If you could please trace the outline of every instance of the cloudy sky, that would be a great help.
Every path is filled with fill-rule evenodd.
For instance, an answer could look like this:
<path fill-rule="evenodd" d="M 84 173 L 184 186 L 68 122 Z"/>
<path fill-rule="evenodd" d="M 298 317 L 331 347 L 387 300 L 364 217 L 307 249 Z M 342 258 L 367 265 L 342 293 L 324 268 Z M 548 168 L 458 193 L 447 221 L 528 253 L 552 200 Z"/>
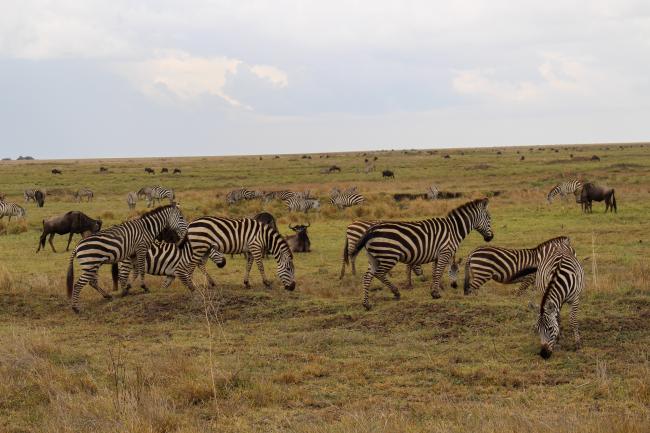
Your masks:
<path fill-rule="evenodd" d="M 443 1 L 324 0 L 319 1 L 93 0 L 4 0 L 0 20 L 0 157 L 30 154 L 39 158 L 241 154 L 333 151 L 346 150 L 623 141 L 650 140 L 650 1 L 530 1 L 477 0 Z"/>

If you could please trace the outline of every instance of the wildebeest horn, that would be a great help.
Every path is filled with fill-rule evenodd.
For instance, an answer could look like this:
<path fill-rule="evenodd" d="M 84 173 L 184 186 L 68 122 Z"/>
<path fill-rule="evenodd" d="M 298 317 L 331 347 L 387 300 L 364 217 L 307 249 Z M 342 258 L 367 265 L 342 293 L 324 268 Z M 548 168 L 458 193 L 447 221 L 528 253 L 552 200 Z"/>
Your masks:
<path fill-rule="evenodd" d="M 294 230 L 294 227 L 290 226 L 292 225 L 290 224 L 287 226 L 292 230 Z"/>
<path fill-rule="evenodd" d="M 305 227 L 309 227 L 310 225 L 309 221 Z"/>

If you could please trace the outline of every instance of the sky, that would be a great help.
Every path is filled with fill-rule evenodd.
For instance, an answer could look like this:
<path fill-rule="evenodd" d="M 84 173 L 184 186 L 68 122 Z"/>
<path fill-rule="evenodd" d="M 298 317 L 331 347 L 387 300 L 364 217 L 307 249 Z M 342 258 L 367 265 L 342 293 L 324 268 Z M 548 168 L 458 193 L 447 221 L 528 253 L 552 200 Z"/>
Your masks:
<path fill-rule="evenodd" d="M 421 1 L 347 0 L 295 1 L 117 0 L 0 0 L 0 157 L 73 158 L 297 153 L 336 151 L 638 141 L 650 141 L 650 1 L 496 0 Z"/>

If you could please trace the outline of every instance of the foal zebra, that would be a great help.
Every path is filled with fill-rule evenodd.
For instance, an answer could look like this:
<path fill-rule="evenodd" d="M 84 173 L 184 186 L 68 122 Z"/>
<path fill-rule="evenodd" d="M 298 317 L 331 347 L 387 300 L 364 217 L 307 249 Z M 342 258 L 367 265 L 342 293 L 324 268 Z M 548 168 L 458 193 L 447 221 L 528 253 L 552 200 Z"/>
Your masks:
<path fill-rule="evenodd" d="M 364 201 L 364 197 L 356 191 L 356 186 L 347 190 L 341 192 L 339 189 L 335 188 L 331 191 L 330 197 L 330 201 L 332 205 L 336 207 L 340 210 L 349 207 L 362 204 Z"/>
<path fill-rule="evenodd" d="M 136 192 L 129 192 L 127 196 L 127 204 L 130 210 L 131 210 L 135 209 L 138 197 Z"/>
<path fill-rule="evenodd" d="M 177 205 L 173 204 L 157 208 L 135 219 L 124 222 L 108 229 L 89 236 L 79 242 L 73 251 L 70 258 L 66 281 L 68 295 L 71 299 L 72 310 L 79 313 L 79 297 L 82 288 L 88 283 L 106 298 L 110 300 L 111 296 L 98 285 L 98 270 L 104 264 L 111 264 L 126 260 L 130 260 L 135 270 L 134 280 L 140 277 L 141 288 L 146 288 L 144 277 L 147 253 L 155 238 L 165 229 L 170 229 L 176 232 L 181 239 L 187 233 L 187 223 Z M 81 268 L 82 274 L 75 283 L 74 279 L 74 263 L 75 257 Z"/>
<path fill-rule="evenodd" d="M 490 214 L 487 209 L 488 199 L 484 198 L 469 202 L 449 212 L 448 217 L 409 222 L 386 222 L 377 224 L 369 229 L 356 245 L 354 256 L 365 246 L 369 260 L 368 270 L 363 278 L 364 294 L 363 304 L 366 309 L 371 309 L 368 297 L 370 283 L 373 276 L 390 288 L 396 299 L 400 298 L 399 289 L 388 280 L 387 274 L 398 261 L 412 266 L 433 262 L 432 269 L 431 295 L 434 299 L 440 297 L 439 291 L 442 273 L 454 255 L 461 241 L 474 229 L 483 235 L 485 241 L 490 242 L 493 237 Z"/>
<path fill-rule="evenodd" d="M 552 203 L 554 197 L 558 195 L 564 200 L 568 194 L 573 194 L 579 190 L 583 188 L 583 184 L 580 180 L 574 179 L 559 184 L 553 187 L 550 191 L 547 196 L 547 200 L 549 204 Z"/>
<path fill-rule="evenodd" d="M 15 203 L 9 202 L 0 201 L 0 220 L 5 216 L 9 217 L 8 219 L 10 222 L 12 217 L 23 218 L 25 217 L 26 213 L 25 209 Z"/>
<path fill-rule="evenodd" d="M 145 273 L 152 275 L 167 276 L 160 288 L 165 289 L 172 283 L 175 278 L 175 272 L 178 264 L 181 260 L 188 261 L 192 255 L 191 246 L 186 241 L 183 245 L 183 248 L 179 248 L 175 243 L 154 241 L 147 253 L 145 267 Z M 126 295 L 131 286 L 127 281 L 133 269 L 131 262 L 127 261 L 123 261 L 118 264 L 116 263 L 112 264 L 113 291 L 117 291 L 117 286 L 118 280 L 122 291 L 122 295 Z M 226 265 L 226 259 L 222 254 L 211 248 L 198 264 L 198 268 L 207 278 L 210 286 L 216 286 L 216 284 L 209 275 L 205 267 L 208 259 L 212 260 L 218 268 L 222 268 Z"/>
<path fill-rule="evenodd" d="M 467 258 L 465 266 L 464 291 L 465 296 L 477 290 L 484 284 L 491 279 L 503 284 L 511 284 L 522 283 L 516 294 L 521 295 L 535 281 L 535 273 L 539 265 L 540 255 L 545 256 L 550 249 L 563 245 L 570 247 L 570 239 L 565 236 L 560 236 L 541 243 L 534 248 L 526 249 L 516 249 L 488 246 L 479 247 L 472 251 Z"/>
<path fill-rule="evenodd" d="M 284 204 L 286 205 L 289 211 L 307 212 L 311 209 L 320 210 L 320 202 L 318 199 L 308 198 L 303 198 L 296 194 L 285 199 L 283 199 Z"/>
<path fill-rule="evenodd" d="M 247 262 L 244 279 L 244 286 L 249 287 L 249 278 L 250 270 L 254 261 L 257 265 L 265 286 L 269 287 L 272 283 L 266 279 L 262 260 L 265 251 L 269 251 L 274 257 L 277 263 L 277 273 L 286 290 L 295 290 L 293 255 L 285 239 L 271 226 L 249 218 L 238 219 L 211 217 L 203 217 L 193 221 L 189 224 L 187 237 L 180 243 L 190 242 L 192 249 L 191 260 L 179 262 L 176 274 L 187 287 L 192 291 L 196 288 L 191 278 L 193 271 L 211 247 L 224 254 L 235 254 L 246 253 Z"/>
<path fill-rule="evenodd" d="M 248 188 L 239 188 L 241 189 L 232 190 L 226 194 L 226 204 L 231 205 L 243 200 L 251 200 L 261 198 L 263 194 L 257 191 L 246 189 Z"/>
<path fill-rule="evenodd" d="M 581 344 L 577 321 L 577 313 L 579 305 L 579 299 L 584 286 L 584 270 L 572 247 L 565 244 L 557 244 L 548 251 L 540 255 L 535 282 L 537 289 L 544 292 L 540 307 L 540 311 L 536 326 L 541 342 L 540 356 L 547 359 L 551 356 L 555 345 L 559 339 L 560 327 L 560 310 L 564 303 L 570 303 L 569 323 L 573 331 L 576 347 L 579 348 Z"/>
<path fill-rule="evenodd" d="M 74 193 L 74 197 L 77 202 L 80 202 L 83 197 L 87 198 L 87 202 L 91 201 L 94 197 L 94 192 L 88 188 L 82 188 Z"/>
<path fill-rule="evenodd" d="M 149 207 L 157 201 L 159 202 L 165 198 L 169 200 L 170 204 L 174 202 L 175 196 L 174 190 L 158 186 L 151 187 L 151 193 L 147 196 L 148 206 Z"/>

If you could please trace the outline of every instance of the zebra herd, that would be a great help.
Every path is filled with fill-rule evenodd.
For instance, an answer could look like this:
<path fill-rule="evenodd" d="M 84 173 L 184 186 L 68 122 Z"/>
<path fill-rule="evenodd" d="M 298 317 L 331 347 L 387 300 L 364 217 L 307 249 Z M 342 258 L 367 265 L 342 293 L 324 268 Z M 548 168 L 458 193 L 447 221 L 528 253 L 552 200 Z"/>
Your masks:
<path fill-rule="evenodd" d="M 246 188 L 240 188 L 226 193 L 226 204 L 232 205 L 242 201 L 260 199 L 267 203 L 274 199 L 281 200 L 290 212 L 304 212 L 306 213 L 310 210 L 319 210 L 321 205 L 318 198 L 311 196 L 310 191 L 297 192 L 285 190 L 277 191 L 257 191 Z M 329 200 L 332 206 L 340 210 L 352 206 L 360 205 L 364 202 L 364 198 L 358 191 L 356 187 L 352 187 L 342 191 L 337 188 L 332 189 Z"/>
<path fill-rule="evenodd" d="M 154 209 L 134 219 L 85 237 L 73 250 L 68 267 L 67 288 L 73 310 L 79 313 L 79 293 L 87 283 L 107 299 L 112 296 L 99 286 L 97 273 L 102 264 L 112 264 L 113 290 L 119 285 L 125 295 L 137 279 L 142 289 L 148 291 L 144 281 L 144 274 L 161 275 L 166 277 L 163 287 L 167 287 L 176 276 L 191 291 L 197 289 L 191 276 L 197 266 L 208 279 L 210 286 L 216 285 L 205 269 L 206 262 L 211 259 L 219 268 L 225 265 L 225 254 L 245 254 L 246 260 L 243 284 L 249 288 L 249 275 L 254 262 L 266 287 L 271 285 L 265 274 L 263 259 L 267 252 L 276 260 L 278 277 L 286 290 L 294 290 L 296 285 L 293 255 L 288 243 L 274 226 L 249 218 L 201 217 L 187 224 L 178 205 L 174 203 Z M 397 263 L 406 263 L 408 271 L 408 286 L 411 286 L 411 272 L 422 275 L 422 265 L 430 263 L 432 267 L 431 296 L 436 299 L 441 297 L 443 271 L 449 266 L 450 279 L 454 286 L 461 260 L 454 259 L 462 240 L 475 229 L 487 243 L 494 238 L 487 197 L 466 203 L 452 210 L 445 216 L 416 221 L 355 221 L 347 227 L 343 256 L 342 279 L 347 264 L 351 262 L 354 273 L 354 258 L 365 247 L 370 262 L 363 278 L 363 307 L 370 309 L 369 286 L 374 277 L 390 289 L 397 300 L 401 292 L 388 278 L 388 274 Z M 580 342 L 576 319 L 579 297 L 584 285 L 584 271 L 567 237 L 557 237 L 542 243 L 533 248 L 515 249 L 486 246 L 473 250 L 465 262 L 464 294 L 469 294 L 477 290 L 490 279 L 506 284 L 523 283 L 520 292 L 533 285 L 543 294 L 537 324 L 541 344 L 540 355 L 547 358 L 551 355 L 559 334 L 559 314 L 563 303 L 571 304 L 570 322 L 578 346 Z M 155 239 L 165 230 L 170 230 L 181 240 L 177 243 L 160 242 Z M 74 260 L 81 267 L 81 276 L 74 281 Z"/>

